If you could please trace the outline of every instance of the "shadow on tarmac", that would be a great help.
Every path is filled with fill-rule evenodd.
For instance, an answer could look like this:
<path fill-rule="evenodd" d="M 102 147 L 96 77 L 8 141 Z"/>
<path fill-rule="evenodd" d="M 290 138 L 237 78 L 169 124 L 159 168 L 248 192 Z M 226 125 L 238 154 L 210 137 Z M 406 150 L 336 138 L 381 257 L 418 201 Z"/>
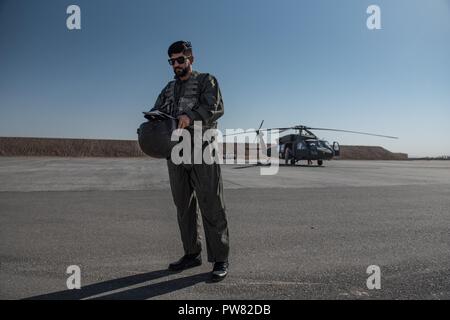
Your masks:
<path fill-rule="evenodd" d="M 201 282 L 210 283 L 210 273 L 208 272 L 181 278 L 172 279 L 167 281 L 151 284 L 118 292 L 109 293 L 109 292 L 157 279 L 180 273 L 167 270 L 158 270 L 152 272 L 144 273 L 125 277 L 106 281 L 85 286 L 80 289 L 67 290 L 30 297 L 23 300 L 79 300 L 83 299 L 94 300 L 142 300 L 147 299 L 172 292 L 189 287 Z M 94 297 L 102 294 L 107 294 L 98 297 Z"/>
<path fill-rule="evenodd" d="M 326 166 L 322 165 L 323 166 L 315 165 L 307 165 L 297 164 L 293 165 L 281 163 L 277 165 L 280 167 L 297 167 L 316 168 L 323 168 Z M 253 167 L 271 166 L 268 164 L 243 164 L 243 165 L 235 167 L 232 168 L 235 169 L 243 169 Z"/>

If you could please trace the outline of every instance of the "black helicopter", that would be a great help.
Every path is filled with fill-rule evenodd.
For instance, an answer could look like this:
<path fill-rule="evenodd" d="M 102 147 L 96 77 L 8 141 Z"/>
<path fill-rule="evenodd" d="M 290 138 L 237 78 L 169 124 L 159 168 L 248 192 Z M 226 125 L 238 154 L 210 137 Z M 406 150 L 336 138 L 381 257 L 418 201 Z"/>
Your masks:
<path fill-rule="evenodd" d="M 254 131 L 259 142 L 258 149 L 261 144 L 261 151 L 269 157 L 274 153 L 278 153 L 278 157 L 285 160 L 285 164 L 295 165 L 299 161 L 306 160 L 309 166 L 313 161 L 317 161 L 318 166 L 323 166 L 323 160 L 329 160 L 340 155 L 340 147 L 338 142 L 334 141 L 332 145 L 326 140 L 319 139 L 311 130 L 321 130 L 342 132 L 382 137 L 393 139 L 398 139 L 398 137 L 377 134 L 364 132 L 325 128 L 314 128 L 302 125 L 298 125 L 290 127 L 261 129 L 264 122 L 263 119 L 258 129 Z M 290 130 L 295 130 L 297 133 L 285 135 L 278 139 L 277 145 L 267 148 L 263 138 L 263 131 L 277 131 L 281 133 Z M 258 157 L 258 164 L 260 164 Z M 259 149 L 258 154 L 259 157 Z"/>

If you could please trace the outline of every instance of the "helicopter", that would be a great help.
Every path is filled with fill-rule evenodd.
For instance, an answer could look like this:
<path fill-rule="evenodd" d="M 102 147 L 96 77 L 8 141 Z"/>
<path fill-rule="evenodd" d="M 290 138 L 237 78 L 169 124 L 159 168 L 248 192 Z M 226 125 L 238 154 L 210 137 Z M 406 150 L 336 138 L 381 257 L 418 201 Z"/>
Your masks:
<path fill-rule="evenodd" d="M 254 131 L 259 142 L 257 146 L 258 152 L 258 158 L 257 165 L 263 165 L 259 160 L 259 145 L 261 145 L 262 153 L 266 155 L 270 158 L 274 152 L 278 153 L 278 158 L 283 159 L 286 165 L 294 165 L 299 161 L 306 160 L 309 166 L 313 161 L 317 161 L 318 166 L 322 166 L 324 160 L 331 160 L 332 158 L 340 156 L 340 145 L 336 140 L 331 144 L 327 141 L 319 138 L 310 130 L 320 130 L 340 132 L 374 136 L 392 139 L 398 139 L 398 137 L 384 135 L 364 132 L 326 128 L 316 128 L 303 125 L 297 125 L 289 127 L 277 128 L 272 128 L 262 129 L 263 119 L 258 129 Z M 293 130 L 297 133 L 285 135 L 279 138 L 275 147 L 267 148 L 266 144 L 263 138 L 263 131 L 277 131 L 281 133 L 289 130 Z M 241 133 L 234 133 L 229 135 L 235 135 Z"/>

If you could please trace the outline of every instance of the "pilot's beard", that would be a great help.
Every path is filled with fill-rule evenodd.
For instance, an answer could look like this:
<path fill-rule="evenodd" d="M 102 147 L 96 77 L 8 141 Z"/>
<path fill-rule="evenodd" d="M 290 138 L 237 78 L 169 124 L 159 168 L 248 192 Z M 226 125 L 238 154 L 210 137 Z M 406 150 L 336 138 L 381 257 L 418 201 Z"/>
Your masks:
<path fill-rule="evenodd" d="M 189 71 L 189 67 L 185 67 L 187 68 L 182 68 L 181 71 L 178 69 L 174 70 L 175 75 L 179 78 L 182 77 L 186 76 Z"/>

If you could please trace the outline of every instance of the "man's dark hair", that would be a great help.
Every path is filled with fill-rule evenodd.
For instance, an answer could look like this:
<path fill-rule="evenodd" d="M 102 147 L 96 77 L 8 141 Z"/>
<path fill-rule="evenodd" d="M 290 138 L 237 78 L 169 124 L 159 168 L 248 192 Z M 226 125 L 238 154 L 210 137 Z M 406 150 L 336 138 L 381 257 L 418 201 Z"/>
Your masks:
<path fill-rule="evenodd" d="M 170 46 L 168 49 L 168 54 L 169 58 L 172 54 L 178 53 L 182 53 L 187 56 L 191 56 L 192 54 L 192 47 L 190 42 L 188 41 L 177 41 L 170 45 Z"/>

